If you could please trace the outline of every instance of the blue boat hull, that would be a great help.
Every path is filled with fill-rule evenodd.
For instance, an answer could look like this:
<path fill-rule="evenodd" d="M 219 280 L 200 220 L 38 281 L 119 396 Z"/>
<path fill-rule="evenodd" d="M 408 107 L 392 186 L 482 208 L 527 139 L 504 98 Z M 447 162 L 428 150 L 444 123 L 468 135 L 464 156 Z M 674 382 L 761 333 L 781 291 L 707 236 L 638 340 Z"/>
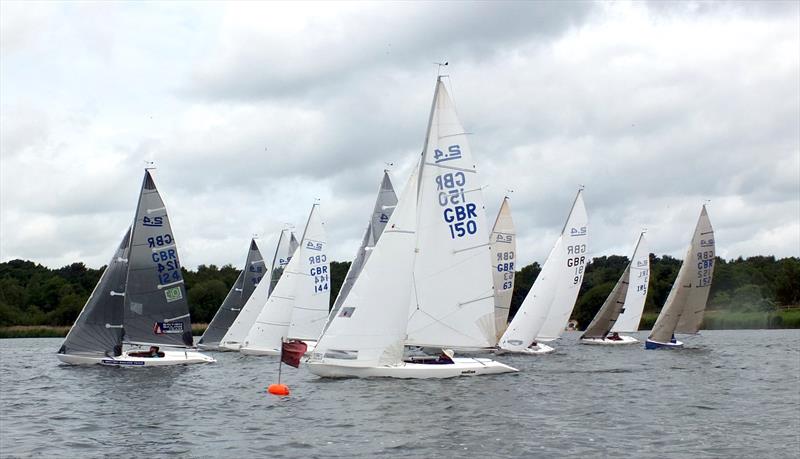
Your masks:
<path fill-rule="evenodd" d="M 673 348 L 683 348 L 683 342 L 678 341 L 673 338 L 669 343 L 665 343 L 654 341 L 647 339 L 645 343 L 645 349 L 655 349 L 664 348 L 668 349 Z"/>

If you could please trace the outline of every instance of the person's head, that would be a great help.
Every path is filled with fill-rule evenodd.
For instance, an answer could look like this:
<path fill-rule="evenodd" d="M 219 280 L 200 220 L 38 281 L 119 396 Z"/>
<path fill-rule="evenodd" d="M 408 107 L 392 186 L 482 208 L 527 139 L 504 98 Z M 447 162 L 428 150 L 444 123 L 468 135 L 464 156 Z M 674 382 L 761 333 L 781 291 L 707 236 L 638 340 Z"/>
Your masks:
<path fill-rule="evenodd" d="M 446 358 L 452 359 L 454 356 L 454 351 L 451 349 L 443 349 L 442 351 L 442 355 L 448 357 Z"/>

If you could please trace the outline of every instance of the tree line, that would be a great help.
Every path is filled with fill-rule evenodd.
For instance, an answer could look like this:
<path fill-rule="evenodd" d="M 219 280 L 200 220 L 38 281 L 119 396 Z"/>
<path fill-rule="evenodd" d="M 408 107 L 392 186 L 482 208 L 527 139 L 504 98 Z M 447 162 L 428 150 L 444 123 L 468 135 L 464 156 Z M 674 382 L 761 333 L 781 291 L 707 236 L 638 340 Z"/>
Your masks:
<path fill-rule="evenodd" d="M 54 270 L 30 261 L 13 260 L 0 264 L 0 326 L 21 325 L 72 325 L 105 268 L 92 269 L 79 262 Z M 726 261 L 717 257 L 708 309 L 741 312 L 766 312 L 800 304 L 800 257 L 777 259 L 773 256 L 755 256 Z M 182 269 L 193 323 L 209 322 L 238 276 L 238 268 L 231 266 L 200 265 L 196 270 Z M 613 255 L 593 258 L 586 266 L 584 278 L 572 317 L 582 326 L 587 325 L 605 300 L 629 261 L 627 257 Z M 645 312 L 657 312 L 663 305 L 680 268 L 681 260 L 665 255 L 659 257 L 650 254 L 651 274 L 645 308 Z M 539 263 L 535 262 L 516 272 L 511 311 L 512 318 L 541 270 Z M 331 306 L 334 301 L 349 267 L 350 262 L 331 262 Z"/>

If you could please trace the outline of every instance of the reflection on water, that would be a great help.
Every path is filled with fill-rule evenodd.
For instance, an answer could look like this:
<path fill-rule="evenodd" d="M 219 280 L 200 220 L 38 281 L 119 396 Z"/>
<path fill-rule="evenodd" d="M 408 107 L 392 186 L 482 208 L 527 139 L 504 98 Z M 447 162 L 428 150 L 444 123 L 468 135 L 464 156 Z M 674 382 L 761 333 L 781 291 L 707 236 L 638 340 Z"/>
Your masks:
<path fill-rule="evenodd" d="M 467 456 L 510 457 L 610 456 L 698 457 L 709 456 L 797 457 L 800 446 L 796 432 L 800 430 L 800 330 L 710 331 L 686 339 L 686 350 L 645 351 L 642 345 L 611 347 L 577 345 L 575 333 L 555 342 L 557 353 L 537 357 L 506 355 L 497 359 L 523 370 L 517 374 L 446 380 L 322 380 L 301 369 L 284 368 L 283 380 L 292 390 L 292 397 L 280 398 L 265 394 L 265 387 L 277 379 L 276 357 L 247 357 L 234 353 L 216 353 L 218 363 L 205 366 L 134 368 L 74 367 L 59 364 L 54 354 L 60 339 L 0 339 L 0 456 L 92 457 L 97 456 L 146 457 L 343 457 L 384 455 L 423 458 Z"/>

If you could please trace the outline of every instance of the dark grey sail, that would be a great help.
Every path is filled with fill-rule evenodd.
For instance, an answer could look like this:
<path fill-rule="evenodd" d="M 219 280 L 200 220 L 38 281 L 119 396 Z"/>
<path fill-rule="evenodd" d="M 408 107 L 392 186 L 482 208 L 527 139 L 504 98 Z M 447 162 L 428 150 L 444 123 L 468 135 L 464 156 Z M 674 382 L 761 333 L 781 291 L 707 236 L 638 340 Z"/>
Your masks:
<path fill-rule="evenodd" d="M 95 354 L 99 356 L 116 356 L 121 355 L 122 349 L 124 297 L 131 228 L 129 228 L 111 260 L 107 266 L 84 307 L 66 337 L 58 353 L 63 354 Z"/>
<path fill-rule="evenodd" d="M 264 275 L 265 263 L 254 239 L 251 242 L 244 269 L 240 274 L 197 344 L 209 346 L 218 345 L 230 327 Z"/>
<path fill-rule="evenodd" d="M 177 248 L 164 203 L 157 190 L 149 170 L 146 170 L 132 231 L 124 311 L 125 335 L 124 339 L 126 343 L 184 347 L 193 345 L 190 316 Z"/>
<path fill-rule="evenodd" d="M 594 318 L 585 331 L 581 338 L 605 338 L 613 327 L 617 319 L 623 310 L 628 289 L 630 277 L 631 263 L 629 263 L 618 281 Z"/>
<path fill-rule="evenodd" d="M 323 332 L 327 329 L 332 319 L 338 312 L 361 272 L 373 248 L 379 239 L 397 204 L 397 197 L 387 171 L 385 171 L 378 193 L 371 218 L 355 258 L 349 268 L 344 281 L 332 308 Z"/>

